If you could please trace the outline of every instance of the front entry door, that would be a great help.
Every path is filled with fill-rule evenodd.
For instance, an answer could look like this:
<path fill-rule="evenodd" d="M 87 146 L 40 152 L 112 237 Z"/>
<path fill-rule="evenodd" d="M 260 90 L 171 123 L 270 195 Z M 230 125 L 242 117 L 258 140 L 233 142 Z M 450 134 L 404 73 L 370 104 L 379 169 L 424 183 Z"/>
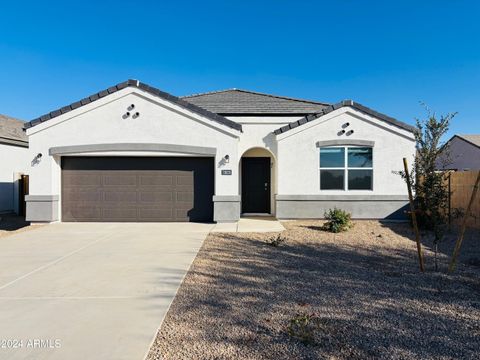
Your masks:
<path fill-rule="evenodd" d="M 266 157 L 254 157 L 250 158 L 242 158 L 242 213 L 270 213 L 270 158 Z"/>

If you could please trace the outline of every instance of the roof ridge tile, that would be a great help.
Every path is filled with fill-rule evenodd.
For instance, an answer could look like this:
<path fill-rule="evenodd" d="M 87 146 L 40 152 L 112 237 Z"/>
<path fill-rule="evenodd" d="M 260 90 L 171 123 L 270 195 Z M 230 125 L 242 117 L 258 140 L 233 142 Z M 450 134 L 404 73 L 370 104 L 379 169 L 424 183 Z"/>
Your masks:
<path fill-rule="evenodd" d="M 180 98 L 187 98 L 185 99 L 196 97 L 212 95 L 222 93 L 228 92 L 235 91 L 252 94 L 269 97 L 287 100 L 314 104 L 321 105 L 329 105 L 328 103 L 311 100 L 290 97 L 272 94 L 265 93 L 237 88 L 228 88 L 230 89 L 219 90 L 207 92 L 191 94 L 189 95 L 183 96 Z"/>

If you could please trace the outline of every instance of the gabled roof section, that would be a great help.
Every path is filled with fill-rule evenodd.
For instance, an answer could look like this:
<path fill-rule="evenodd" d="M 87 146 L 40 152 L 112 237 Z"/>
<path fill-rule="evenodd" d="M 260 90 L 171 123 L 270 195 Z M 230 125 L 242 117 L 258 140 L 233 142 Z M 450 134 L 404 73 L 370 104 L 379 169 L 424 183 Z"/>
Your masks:
<path fill-rule="evenodd" d="M 456 134 L 455 136 L 479 148 L 480 148 L 480 134 Z"/>
<path fill-rule="evenodd" d="M 237 88 L 191 95 L 182 97 L 182 99 L 211 112 L 223 115 L 302 115 L 316 113 L 327 107 L 329 104 L 307 100 L 285 97 L 238 89 Z"/>
<path fill-rule="evenodd" d="M 128 79 L 128 80 L 94 94 L 81 100 L 48 113 L 29 122 L 25 123 L 25 129 L 27 129 L 66 113 L 104 97 L 128 87 L 134 87 L 147 92 L 152 95 L 156 96 L 207 118 L 221 124 L 240 131 L 242 130 L 242 126 L 235 122 L 227 119 L 222 116 L 218 115 L 177 97 L 150 86 L 137 80 Z"/>
<path fill-rule="evenodd" d="M 19 146 L 28 147 L 28 139 L 23 128 L 25 123 L 18 119 L 4 115 L 0 114 L 0 143 Z"/>
<path fill-rule="evenodd" d="M 345 107 L 349 107 L 374 117 L 379 119 L 385 122 L 405 130 L 409 131 L 413 133 L 416 129 L 412 126 L 400 121 L 362 105 L 351 100 L 345 100 L 341 102 L 327 107 L 315 114 L 308 115 L 301 119 L 284 126 L 274 131 L 274 135 L 279 135 L 304 124 L 317 119 L 335 110 Z"/>

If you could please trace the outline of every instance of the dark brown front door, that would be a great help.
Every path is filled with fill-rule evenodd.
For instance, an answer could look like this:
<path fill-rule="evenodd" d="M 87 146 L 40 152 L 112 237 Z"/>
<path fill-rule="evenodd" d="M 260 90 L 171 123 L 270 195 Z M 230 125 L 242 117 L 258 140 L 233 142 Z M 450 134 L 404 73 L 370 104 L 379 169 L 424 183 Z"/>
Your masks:
<path fill-rule="evenodd" d="M 270 213 L 270 158 L 266 157 L 257 157 L 253 158 L 242 158 L 242 213 Z"/>
<path fill-rule="evenodd" d="M 161 157 L 62 157 L 62 221 L 123 222 L 152 222 L 185 221 L 210 222 L 213 218 L 214 166 L 213 158 Z"/>
<path fill-rule="evenodd" d="M 20 179 L 19 180 L 19 213 L 20 215 L 25 217 L 26 215 L 26 209 L 25 196 L 29 194 L 29 175 L 21 175 Z"/>

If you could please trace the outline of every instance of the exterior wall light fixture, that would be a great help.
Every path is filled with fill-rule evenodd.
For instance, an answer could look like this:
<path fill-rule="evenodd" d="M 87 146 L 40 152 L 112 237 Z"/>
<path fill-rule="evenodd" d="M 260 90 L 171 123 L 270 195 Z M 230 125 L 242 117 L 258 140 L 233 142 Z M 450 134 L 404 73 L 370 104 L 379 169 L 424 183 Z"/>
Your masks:
<path fill-rule="evenodd" d="M 38 153 L 33 159 L 31 162 L 31 165 L 32 167 L 35 166 L 39 164 L 42 157 L 42 153 Z"/>

